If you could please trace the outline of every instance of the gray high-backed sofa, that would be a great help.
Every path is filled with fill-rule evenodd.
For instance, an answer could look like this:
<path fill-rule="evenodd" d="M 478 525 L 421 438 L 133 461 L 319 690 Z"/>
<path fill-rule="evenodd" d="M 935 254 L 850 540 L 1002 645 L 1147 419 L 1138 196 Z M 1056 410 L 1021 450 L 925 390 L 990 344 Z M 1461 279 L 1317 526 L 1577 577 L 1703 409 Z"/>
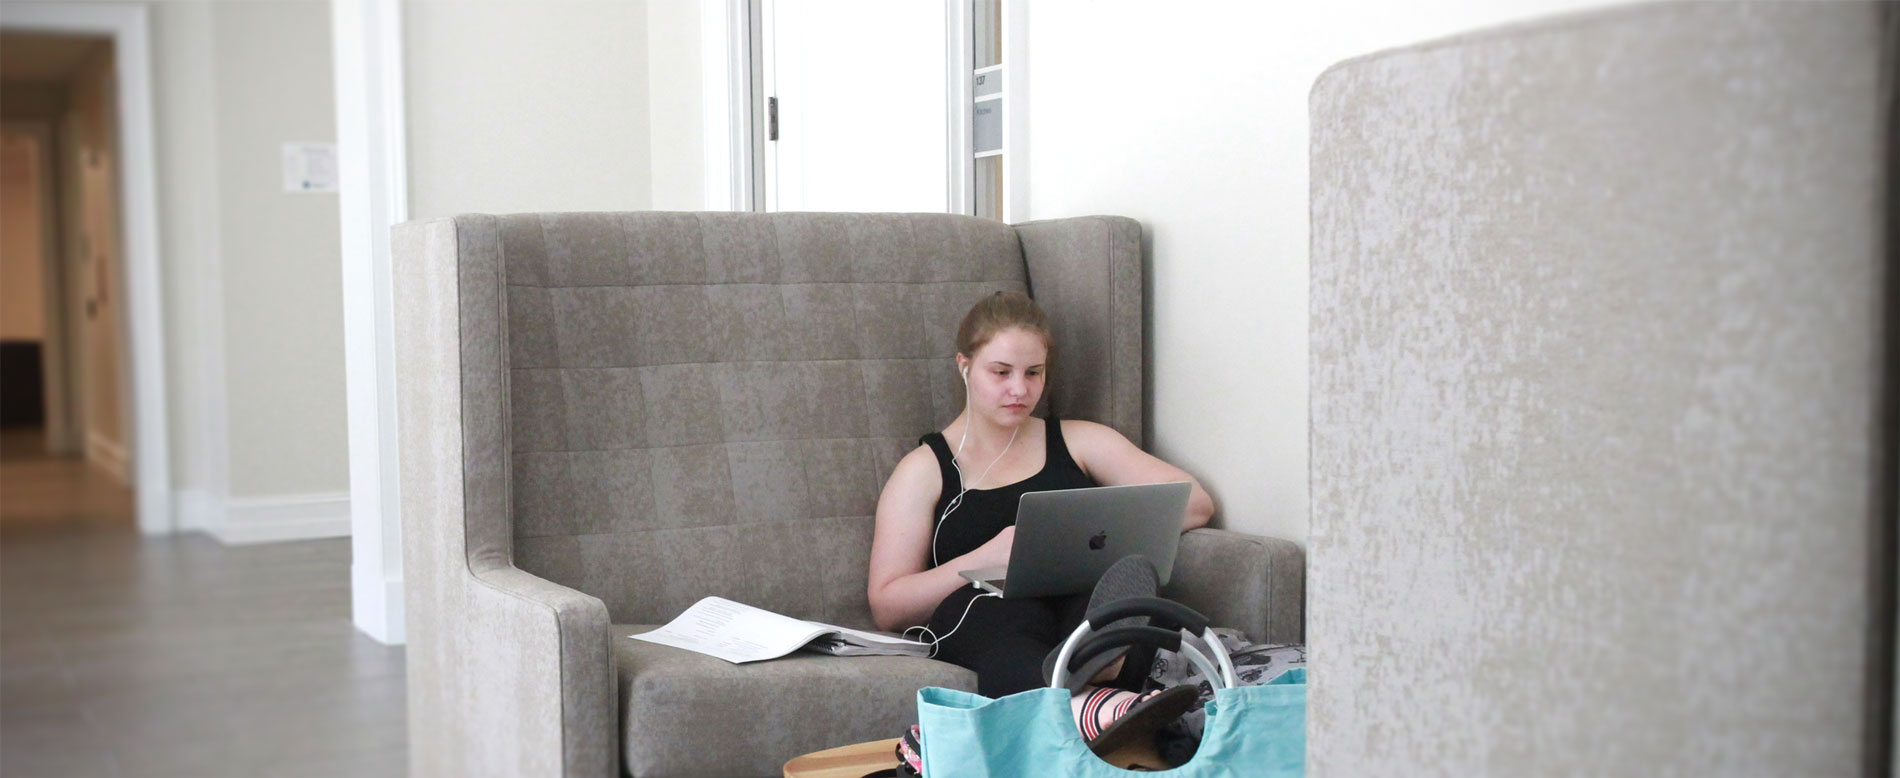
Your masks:
<path fill-rule="evenodd" d="M 874 504 L 884 478 L 920 435 L 953 419 L 963 402 L 952 365 L 954 325 L 972 302 L 994 289 L 1029 291 L 1047 307 L 1058 342 L 1045 411 L 1103 422 L 1142 442 L 1143 328 L 1139 224 L 1123 218 L 1091 217 L 1016 225 L 945 215 L 651 213 L 473 215 L 400 224 L 393 237 L 412 771 L 416 776 L 533 775 L 777 775 L 784 760 L 803 752 L 898 735 L 914 718 L 914 690 L 927 685 L 974 689 L 968 670 L 922 658 L 797 656 L 744 666 L 627 637 L 665 622 L 702 597 L 714 594 L 803 618 L 871 629 L 865 591 Z M 1262 641 L 1301 640 L 1303 559 L 1293 543 L 1204 528 L 1186 536 L 1169 594 Z"/>

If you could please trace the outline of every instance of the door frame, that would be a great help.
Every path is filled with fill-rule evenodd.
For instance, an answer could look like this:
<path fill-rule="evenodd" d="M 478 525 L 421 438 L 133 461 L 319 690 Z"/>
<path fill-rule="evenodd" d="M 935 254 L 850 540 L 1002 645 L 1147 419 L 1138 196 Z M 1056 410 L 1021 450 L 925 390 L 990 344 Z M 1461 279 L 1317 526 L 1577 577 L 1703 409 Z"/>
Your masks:
<path fill-rule="evenodd" d="M 759 144 L 754 108 L 758 33 L 758 21 L 762 11 L 759 0 L 699 0 L 700 25 L 702 132 L 704 179 L 704 207 L 710 211 L 763 212 L 762 149 Z"/>
<path fill-rule="evenodd" d="M 973 53 L 974 39 L 971 0 L 945 0 L 948 90 L 947 123 L 947 213 L 970 215 L 975 213 L 973 138 Z"/>
<path fill-rule="evenodd" d="M 331 0 L 337 127 L 342 279 L 350 490 L 352 621 L 358 630 L 384 644 L 402 644 L 406 641 L 396 406 L 391 228 L 408 219 L 403 31 L 400 0 Z"/>
<path fill-rule="evenodd" d="M 165 358 L 165 341 L 156 175 L 149 9 L 142 5 L 110 3 L 10 2 L 0 4 L 0 27 L 25 32 L 108 36 L 113 40 L 117 122 L 117 151 L 120 159 L 119 202 L 124 312 L 120 335 L 129 352 L 132 422 L 130 426 L 132 466 L 127 472 L 135 492 L 135 513 L 139 531 L 150 536 L 175 532 Z"/>

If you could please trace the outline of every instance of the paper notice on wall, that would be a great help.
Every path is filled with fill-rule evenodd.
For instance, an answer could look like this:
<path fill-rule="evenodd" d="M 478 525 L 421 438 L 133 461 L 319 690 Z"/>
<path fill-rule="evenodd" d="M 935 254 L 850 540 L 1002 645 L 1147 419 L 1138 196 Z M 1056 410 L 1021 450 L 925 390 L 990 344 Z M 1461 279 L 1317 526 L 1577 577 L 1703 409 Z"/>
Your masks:
<path fill-rule="evenodd" d="M 283 147 L 283 185 L 286 193 L 334 193 L 338 191 L 338 176 L 335 144 L 311 143 L 285 143 Z"/>

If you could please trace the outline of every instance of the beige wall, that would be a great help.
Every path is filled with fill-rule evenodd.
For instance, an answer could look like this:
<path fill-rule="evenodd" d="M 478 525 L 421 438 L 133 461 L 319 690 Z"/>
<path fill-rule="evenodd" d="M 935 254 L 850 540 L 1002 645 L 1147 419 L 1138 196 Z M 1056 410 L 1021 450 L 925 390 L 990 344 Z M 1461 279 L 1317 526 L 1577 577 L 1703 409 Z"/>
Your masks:
<path fill-rule="evenodd" d="M 281 185 L 281 145 L 288 142 L 331 142 L 335 136 L 328 5 L 321 0 L 251 3 L 176 0 L 152 5 L 153 75 L 161 250 L 174 482 L 185 498 L 182 518 L 187 524 L 220 523 L 222 502 L 231 498 L 340 498 L 348 489 L 343 382 L 339 231 L 336 194 L 285 193 Z"/>
<path fill-rule="evenodd" d="M 40 141 L 29 133 L 10 130 L 0 133 L 0 340 L 43 341 L 46 332 L 45 313 L 42 205 L 39 201 L 42 177 L 49 172 L 42 170 Z"/>
<path fill-rule="evenodd" d="M 406 0 L 404 6 L 410 217 L 421 218 L 468 212 L 497 213 L 572 210 L 643 210 L 652 202 L 650 174 L 646 6 L 637 0 L 499 0 L 474 4 L 450 0 Z"/>
<path fill-rule="evenodd" d="M 336 136 L 328 5 L 322 0 L 286 0 L 268 3 L 218 3 L 212 7 L 216 51 L 219 223 L 229 420 L 231 496 L 336 495 L 348 490 L 338 203 L 336 194 L 285 193 L 282 186 L 281 145 L 287 142 L 329 142 Z"/>
<path fill-rule="evenodd" d="M 168 393 L 173 481 L 177 488 L 201 495 L 224 495 L 228 488 L 228 430 L 224 398 L 222 311 L 222 268 L 219 259 L 219 153 L 213 3 L 208 0 L 176 0 L 152 6 L 153 75 L 160 232 L 165 323 Z M 191 514 L 201 501 L 188 501 L 183 513 Z"/>
<path fill-rule="evenodd" d="M 181 489 L 222 498 L 344 494 L 348 487 L 336 196 L 281 192 L 278 156 L 283 142 L 334 140 L 329 7 L 319 0 L 255 3 L 176 1 L 152 6 L 160 188 L 176 481 Z M 475 210 L 641 209 L 650 202 L 644 4 L 619 2 L 524 2 L 405 4 L 411 212 L 415 216 Z"/>
<path fill-rule="evenodd" d="M 1129 216 L 1144 223 L 1152 268 L 1152 451 L 1198 475 L 1220 504 L 1219 526 L 1305 542 L 1308 530 L 1307 392 L 1308 182 L 1307 93 L 1318 73 L 1336 61 L 1377 49 L 1525 16 L 1602 4 L 1600 0 L 1467 0 L 1427 3 L 1355 0 L 1321 3 L 1174 3 L 1162 11 L 1142 0 L 1037 0 L 1028 7 L 1030 216 L 1039 219 L 1101 213 Z"/>

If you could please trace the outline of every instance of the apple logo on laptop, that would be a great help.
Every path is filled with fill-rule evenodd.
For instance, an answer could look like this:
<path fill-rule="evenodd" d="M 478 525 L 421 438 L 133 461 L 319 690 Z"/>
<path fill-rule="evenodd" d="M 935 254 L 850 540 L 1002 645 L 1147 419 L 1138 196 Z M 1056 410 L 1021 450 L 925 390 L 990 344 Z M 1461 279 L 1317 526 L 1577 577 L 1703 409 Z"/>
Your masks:
<path fill-rule="evenodd" d="M 1100 531 L 1090 538 L 1088 544 L 1090 549 L 1098 551 L 1104 549 L 1106 545 L 1108 534 L 1104 531 Z"/>

